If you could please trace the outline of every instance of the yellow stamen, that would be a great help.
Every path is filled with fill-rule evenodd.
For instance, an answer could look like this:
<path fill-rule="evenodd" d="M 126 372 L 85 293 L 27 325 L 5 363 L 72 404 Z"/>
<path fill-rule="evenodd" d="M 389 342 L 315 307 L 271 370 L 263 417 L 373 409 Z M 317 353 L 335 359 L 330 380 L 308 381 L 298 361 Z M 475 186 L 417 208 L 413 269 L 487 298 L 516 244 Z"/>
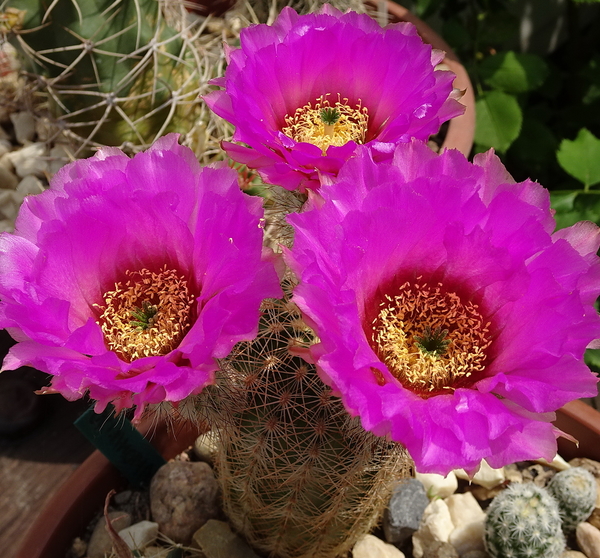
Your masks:
<path fill-rule="evenodd" d="M 406 387 L 424 396 L 445 390 L 452 390 L 460 383 L 474 374 L 484 370 L 487 358 L 486 349 L 491 345 L 490 322 L 485 323 L 476 303 L 462 300 L 456 293 L 444 291 L 441 284 L 433 286 L 418 281 L 413 284 L 408 282 L 402 285 L 395 296 L 386 295 L 372 324 L 372 343 L 374 349 L 393 375 Z"/>
<path fill-rule="evenodd" d="M 292 116 L 285 115 L 285 125 L 282 129 L 283 133 L 297 142 L 306 142 L 318 146 L 324 155 L 330 145 L 341 146 L 350 141 L 354 141 L 360 144 L 364 143 L 368 125 L 368 111 L 366 107 L 362 107 L 360 100 L 356 106 L 350 106 L 347 98 L 342 99 L 338 93 L 338 101 L 330 102 L 328 94 L 319 97 L 314 104 L 309 102 L 305 106 L 298 108 Z M 333 124 L 324 122 L 322 116 L 323 109 L 336 109 L 339 113 L 339 119 Z"/>
<path fill-rule="evenodd" d="M 157 273 L 144 269 L 134 272 L 126 271 L 127 281 L 116 283 L 114 289 L 103 294 L 105 305 L 94 305 L 99 311 L 98 323 L 102 329 L 107 347 L 128 362 L 144 357 L 166 354 L 177 347 L 191 326 L 191 312 L 195 296 L 189 292 L 186 280 L 177 271 L 168 269 L 166 265 Z"/>

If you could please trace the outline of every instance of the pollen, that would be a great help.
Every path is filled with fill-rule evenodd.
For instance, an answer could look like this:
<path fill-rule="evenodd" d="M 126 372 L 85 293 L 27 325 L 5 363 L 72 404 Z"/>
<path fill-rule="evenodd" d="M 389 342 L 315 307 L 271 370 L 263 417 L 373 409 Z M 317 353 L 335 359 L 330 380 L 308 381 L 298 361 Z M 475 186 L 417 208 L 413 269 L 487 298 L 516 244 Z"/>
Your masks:
<path fill-rule="evenodd" d="M 418 278 L 416 282 L 403 284 L 393 296 L 385 295 L 379 307 L 379 311 L 371 325 L 371 345 L 392 374 L 407 388 L 425 397 L 449 391 L 466 384 L 472 376 L 484 370 L 487 358 L 487 349 L 491 345 L 490 322 L 485 321 L 477 304 L 470 301 L 463 301 L 458 294 L 445 290 L 442 284 L 429 285 Z"/>
<path fill-rule="evenodd" d="M 98 312 L 97 322 L 102 329 L 107 347 L 128 362 L 140 358 L 166 354 L 176 348 L 191 327 L 194 296 L 188 288 L 187 281 L 178 271 L 169 269 L 165 266 L 157 272 L 144 269 L 137 271 L 125 271 L 126 279 L 122 282 L 115 283 L 114 289 L 103 294 L 104 304 L 94 305 Z"/>
<path fill-rule="evenodd" d="M 347 98 L 343 98 L 338 94 L 338 100 L 334 102 L 330 100 L 330 94 L 319 96 L 314 103 L 310 102 L 304 106 L 297 109 L 292 116 L 285 115 L 285 125 L 282 129 L 283 133 L 295 141 L 310 143 L 320 148 L 324 155 L 330 145 L 341 146 L 350 141 L 360 144 L 364 143 L 368 125 L 368 111 L 366 107 L 362 107 L 360 100 L 357 105 L 352 106 Z"/>

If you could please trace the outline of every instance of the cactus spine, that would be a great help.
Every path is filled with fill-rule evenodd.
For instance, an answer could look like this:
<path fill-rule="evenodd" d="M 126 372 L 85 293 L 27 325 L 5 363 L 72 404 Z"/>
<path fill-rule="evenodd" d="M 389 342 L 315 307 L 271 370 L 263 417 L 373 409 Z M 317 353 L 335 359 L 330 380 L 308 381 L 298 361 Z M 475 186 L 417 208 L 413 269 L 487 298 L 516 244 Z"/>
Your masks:
<path fill-rule="evenodd" d="M 171 0 L 165 3 L 155 0 L 10 0 L 10 12 L 20 16 L 11 24 L 11 36 L 25 57 L 30 74 L 35 78 L 34 85 L 55 121 L 57 134 L 63 132 L 75 147 L 75 156 L 83 156 L 90 147 L 102 145 L 129 145 L 133 151 L 146 147 L 163 134 L 174 131 L 187 134 L 199 115 L 201 89 L 212 76 L 203 76 L 201 55 L 194 42 L 201 32 L 199 25 L 186 24 L 183 0 Z"/>
<path fill-rule="evenodd" d="M 214 416 L 206 417 L 212 425 L 218 424 L 220 443 L 215 465 L 223 496 L 225 512 L 234 527 L 256 548 L 281 558 L 334 558 L 349 550 L 360 537 L 370 531 L 378 521 L 389 498 L 394 482 L 408 475 L 411 463 L 401 447 L 364 431 L 357 419 L 350 417 L 340 402 L 321 381 L 312 366 L 293 354 L 293 348 L 309 342 L 310 332 L 301 320 L 297 309 L 286 300 L 269 300 L 264 303 L 262 321 L 257 339 L 239 345 L 223 364 L 221 378 L 203 394 L 202 408 L 214 408 Z"/>
<path fill-rule="evenodd" d="M 597 485 L 595 478 L 589 471 L 581 467 L 575 467 L 557 473 L 551 480 L 547 487 L 548 492 L 557 500 L 562 521 L 563 532 L 567 535 L 573 532 L 578 524 L 586 520 L 594 510 L 596 501 Z"/>
<path fill-rule="evenodd" d="M 561 521 L 557 503 L 548 492 L 532 483 L 519 484 L 515 483 L 496 496 L 488 508 L 485 526 L 485 544 L 488 552 L 492 558 L 559 558 L 565 547 L 565 539 L 561 529 Z"/>

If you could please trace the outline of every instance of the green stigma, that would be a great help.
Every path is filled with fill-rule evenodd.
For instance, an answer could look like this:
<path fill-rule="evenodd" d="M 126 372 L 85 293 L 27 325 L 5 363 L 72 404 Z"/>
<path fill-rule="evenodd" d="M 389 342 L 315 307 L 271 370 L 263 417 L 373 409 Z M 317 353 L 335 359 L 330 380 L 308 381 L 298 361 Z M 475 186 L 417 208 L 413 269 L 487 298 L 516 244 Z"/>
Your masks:
<path fill-rule="evenodd" d="M 135 328 L 138 328 L 142 330 L 146 330 L 150 328 L 154 325 L 156 315 L 158 311 L 158 307 L 150 304 L 150 301 L 144 301 L 141 308 L 137 307 L 130 311 L 131 318 L 130 325 Z"/>
<path fill-rule="evenodd" d="M 442 330 L 439 326 L 432 330 L 430 326 L 426 326 L 423 331 L 422 335 L 414 337 L 417 347 L 424 353 L 433 356 L 438 356 L 444 354 L 450 342 L 450 340 L 446 338 L 449 332 L 447 329 Z"/>
<path fill-rule="evenodd" d="M 327 125 L 333 125 L 337 123 L 341 117 L 341 112 L 336 108 L 329 107 L 321 109 L 320 113 L 320 117 L 323 123 Z"/>

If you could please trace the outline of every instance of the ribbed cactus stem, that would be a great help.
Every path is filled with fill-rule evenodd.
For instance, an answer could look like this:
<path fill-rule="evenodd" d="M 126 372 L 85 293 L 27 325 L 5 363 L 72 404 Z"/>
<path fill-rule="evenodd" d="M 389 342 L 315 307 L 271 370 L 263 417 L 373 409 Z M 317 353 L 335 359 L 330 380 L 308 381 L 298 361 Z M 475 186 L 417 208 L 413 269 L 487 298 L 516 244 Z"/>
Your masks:
<path fill-rule="evenodd" d="M 313 367 L 294 354 L 294 349 L 311 341 L 310 334 L 294 305 L 284 300 L 269 300 L 264 303 L 261 327 L 257 340 L 239 345 L 224 363 L 221 378 L 206 393 L 204 403 L 217 412 L 208 418 L 213 427 L 218 424 L 220 446 L 215 466 L 223 494 L 224 510 L 233 526 L 255 548 L 279 558 L 334 558 L 348 551 L 360 537 L 369 532 L 379 520 L 395 483 L 410 474 L 412 463 L 400 446 L 365 432 L 356 418 L 352 418 L 320 379 Z"/>
<path fill-rule="evenodd" d="M 198 95 L 207 91 L 211 71 L 217 64 L 216 60 L 205 61 L 198 39 L 202 30 L 200 23 L 188 24 L 183 0 L 43 0 L 11 0 L 11 5 L 18 15 L 18 19 L 11 27 L 9 37 L 20 49 L 27 67 L 41 95 L 58 131 L 75 142 L 75 156 L 94 146 L 105 145 L 126 145 L 134 151 L 149 145 L 159 137 L 169 132 L 189 132 L 199 115 L 201 102 Z M 42 106 L 37 105 L 36 110 L 41 113 Z"/>

